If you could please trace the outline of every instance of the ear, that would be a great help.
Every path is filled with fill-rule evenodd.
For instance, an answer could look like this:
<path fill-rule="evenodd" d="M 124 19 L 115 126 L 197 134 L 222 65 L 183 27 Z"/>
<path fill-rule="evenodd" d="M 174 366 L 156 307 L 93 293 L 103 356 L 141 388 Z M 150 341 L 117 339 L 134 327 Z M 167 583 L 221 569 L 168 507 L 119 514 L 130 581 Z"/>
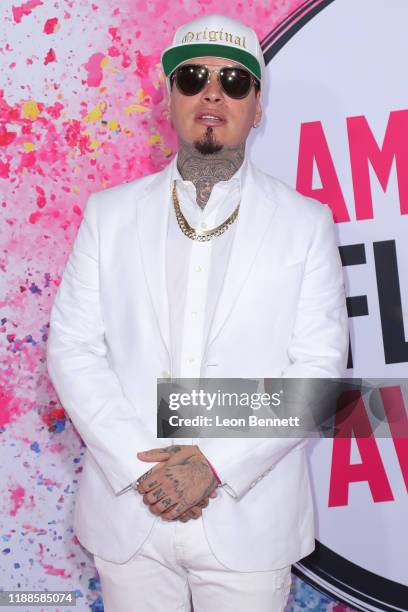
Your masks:
<path fill-rule="evenodd" d="M 262 109 L 260 92 L 258 91 L 256 94 L 256 109 L 255 113 L 254 124 L 259 125 L 261 121 L 262 115 Z"/>
<path fill-rule="evenodd" d="M 165 101 L 166 113 L 172 127 L 173 127 L 173 124 L 171 114 L 171 96 L 172 94 L 166 84 L 166 96 Z"/>
<path fill-rule="evenodd" d="M 174 127 L 171 110 L 171 99 L 169 95 L 167 102 L 167 109 L 168 119 L 172 128 L 174 128 Z"/>

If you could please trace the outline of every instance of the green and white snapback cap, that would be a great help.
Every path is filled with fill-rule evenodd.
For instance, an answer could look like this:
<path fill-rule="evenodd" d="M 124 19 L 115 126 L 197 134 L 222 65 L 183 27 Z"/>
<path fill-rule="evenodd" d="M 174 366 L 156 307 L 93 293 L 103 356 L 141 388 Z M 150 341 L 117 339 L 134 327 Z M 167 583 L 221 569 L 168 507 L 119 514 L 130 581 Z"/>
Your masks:
<path fill-rule="evenodd" d="M 262 84 L 265 74 L 265 64 L 262 50 L 256 32 L 240 22 L 231 18 L 217 14 L 212 14 L 199 18 L 179 27 L 175 33 L 172 45 L 164 50 L 161 55 L 162 66 L 167 79 L 175 69 L 185 61 L 200 57 L 210 56 L 229 59 L 241 64 L 251 72 Z"/>

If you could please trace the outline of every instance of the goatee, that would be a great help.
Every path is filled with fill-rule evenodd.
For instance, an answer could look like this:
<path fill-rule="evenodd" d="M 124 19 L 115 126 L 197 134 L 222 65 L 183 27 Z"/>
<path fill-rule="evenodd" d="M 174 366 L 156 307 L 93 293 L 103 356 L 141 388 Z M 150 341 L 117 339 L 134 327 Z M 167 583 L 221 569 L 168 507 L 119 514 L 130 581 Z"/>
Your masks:
<path fill-rule="evenodd" d="M 208 155 L 216 153 L 223 149 L 223 145 L 216 140 L 212 126 L 207 126 L 205 134 L 199 139 L 194 142 L 194 146 L 200 153 L 204 155 Z"/>

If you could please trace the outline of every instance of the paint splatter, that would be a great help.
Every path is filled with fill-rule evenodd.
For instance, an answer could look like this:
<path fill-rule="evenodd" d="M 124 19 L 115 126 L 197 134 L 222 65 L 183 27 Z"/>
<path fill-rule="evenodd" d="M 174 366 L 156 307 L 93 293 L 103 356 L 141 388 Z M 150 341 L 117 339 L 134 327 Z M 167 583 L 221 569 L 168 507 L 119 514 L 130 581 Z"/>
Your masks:
<path fill-rule="evenodd" d="M 10 516 L 16 516 L 18 512 L 22 506 L 24 502 L 25 496 L 25 490 L 22 486 L 18 485 L 13 488 L 9 489 L 12 506 L 10 510 Z"/>
<path fill-rule="evenodd" d="M 50 48 L 46 55 L 44 59 L 44 65 L 48 65 L 49 63 L 56 62 L 56 54 L 54 50 L 55 49 Z"/>
<path fill-rule="evenodd" d="M 100 85 L 103 78 L 103 66 L 106 56 L 102 53 L 94 53 L 84 65 L 85 68 L 88 74 L 86 82 L 89 87 L 97 87 Z"/>
<path fill-rule="evenodd" d="M 18 6 L 12 6 L 12 12 L 15 23 L 20 23 L 23 17 L 30 15 L 33 10 L 37 7 L 43 5 L 43 2 L 40 0 L 28 0 L 28 1 Z"/>
<path fill-rule="evenodd" d="M 46 34 L 52 34 L 55 32 L 59 22 L 57 16 L 53 18 L 47 19 L 47 20 L 44 25 L 43 32 Z"/>

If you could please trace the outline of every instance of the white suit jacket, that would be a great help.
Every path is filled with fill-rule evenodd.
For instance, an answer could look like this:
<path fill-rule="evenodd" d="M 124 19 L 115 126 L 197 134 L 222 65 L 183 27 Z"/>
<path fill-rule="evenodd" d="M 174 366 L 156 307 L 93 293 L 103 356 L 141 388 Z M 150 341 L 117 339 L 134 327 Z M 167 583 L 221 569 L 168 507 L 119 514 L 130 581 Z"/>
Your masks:
<path fill-rule="evenodd" d="M 170 165 L 162 171 L 90 196 L 51 311 L 47 356 L 49 374 L 64 407 L 87 447 L 75 507 L 75 531 L 81 543 L 91 552 L 107 560 L 122 563 L 131 558 L 143 544 L 156 519 L 136 492 L 117 493 L 153 465 L 137 460 L 136 452 L 170 444 L 170 440 L 156 438 L 156 379 L 171 369 L 169 318 L 165 274 L 165 248 L 171 194 Z M 302 196 L 288 186 L 257 169 L 249 162 L 228 270 L 210 330 L 203 360 L 203 377 L 341 377 L 347 362 L 348 328 L 343 277 L 331 211 L 327 206 Z M 201 439 L 198 445 L 236 496 L 219 487 L 217 496 L 202 513 L 207 540 L 217 559 L 228 568 L 245 571 L 277 569 L 295 562 L 314 549 L 313 507 L 305 454 L 305 440 L 297 439 Z"/>

